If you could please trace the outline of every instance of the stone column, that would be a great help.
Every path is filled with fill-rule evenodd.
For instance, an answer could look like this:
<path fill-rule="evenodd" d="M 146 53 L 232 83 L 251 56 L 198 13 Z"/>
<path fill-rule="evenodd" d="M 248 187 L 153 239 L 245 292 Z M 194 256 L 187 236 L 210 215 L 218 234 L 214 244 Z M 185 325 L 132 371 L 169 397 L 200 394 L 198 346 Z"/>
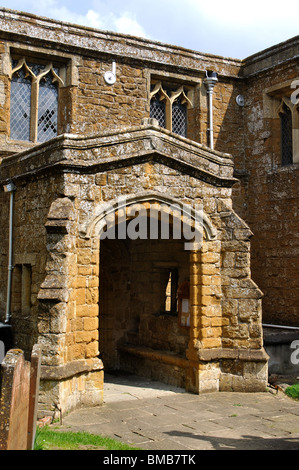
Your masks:
<path fill-rule="evenodd" d="M 219 380 L 220 372 L 218 362 L 209 360 L 215 355 L 208 354 L 212 350 L 217 350 L 221 345 L 221 328 L 219 328 L 219 318 L 221 315 L 221 308 L 218 282 L 219 278 L 215 270 L 219 269 L 219 261 L 215 252 L 211 253 L 207 252 L 210 242 L 203 244 L 202 251 L 195 251 L 190 253 L 190 307 L 191 311 L 190 328 L 190 337 L 187 355 L 189 362 L 189 366 L 186 379 L 186 388 L 190 391 L 196 393 L 203 391 L 214 391 L 219 390 Z M 207 276 L 208 271 L 213 271 L 213 275 Z"/>
<path fill-rule="evenodd" d="M 201 276 L 201 251 L 191 251 L 190 254 L 190 325 L 190 338 L 187 353 L 187 357 L 189 361 L 189 366 L 186 372 L 186 389 L 191 392 L 198 393 L 199 391 L 199 370 L 198 351 L 200 347 L 201 333 L 201 284 L 200 280 Z"/>
<path fill-rule="evenodd" d="M 199 346 L 201 338 L 201 322 L 202 318 L 201 311 L 202 307 L 201 274 L 201 251 L 192 251 L 190 254 L 190 323 L 190 338 L 188 352 L 188 357 L 193 360 L 197 360 L 198 356 L 197 353 Z"/>

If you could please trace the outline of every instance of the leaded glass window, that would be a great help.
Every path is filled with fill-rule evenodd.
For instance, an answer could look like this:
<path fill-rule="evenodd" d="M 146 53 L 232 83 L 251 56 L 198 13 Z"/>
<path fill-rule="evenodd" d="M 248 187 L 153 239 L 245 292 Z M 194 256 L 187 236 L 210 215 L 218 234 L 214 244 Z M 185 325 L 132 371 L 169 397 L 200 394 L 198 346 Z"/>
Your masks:
<path fill-rule="evenodd" d="M 11 99 L 10 130 L 11 138 L 17 140 L 30 140 L 30 119 L 31 97 L 31 78 L 26 75 L 25 70 L 21 70 L 12 77 L 11 86 Z"/>
<path fill-rule="evenodd" d="M 182 136 L 186 137 L 187 133 L 187 109 L 186 104 L 183 104 L 180 96 L 173 104 L 172 109 L 172 130 L 173 132 Z"/>
<path fill-rule="evenodd" d="M 10 110 L 10 129 L 11 127 L 10 137 L 15 140 L 23 140 L 37 142 L 44 142 L 56 136 L 58 131 L 58 98 L 59 86 L 64 84 L 59 75 L 59 68 L 54 68 L 52 64 L 29 64 L 24 58 L 18 61 L 12 61 L 11 91 Z"/>
<path fill-rule="evenodd" d="M 57 84 L 53 83 L 50 73 L 41 80 L 39 89 L 38 112 L 38 142 L 44 142 L 56 136 L 57 134 L 58 106 L 58 89 Z"/>
<path fill-rule="evenodd" d="M 150 110 L 150 117 L 158 120 L 160 126 L 164 128 L 166 127 L 166 111 L 165 102 L 161 101 L 157 95 L 155 95 L 151 101 Z"/>
<path fill-rule="evenodd" d="M 188 96 L 188 91 L 182 86 L 178 88 L 172 85 L 168 86 L 164 85 L 160 82 L 158 82 L 152 86 L 150 97 L 150 117 L 158 120 L 160 126 L 170 131 L 185 137 L 187 136 L 187 118 L 188 114 L 187 111 L 188 107 L 192 107 L 192 103 Z"/>

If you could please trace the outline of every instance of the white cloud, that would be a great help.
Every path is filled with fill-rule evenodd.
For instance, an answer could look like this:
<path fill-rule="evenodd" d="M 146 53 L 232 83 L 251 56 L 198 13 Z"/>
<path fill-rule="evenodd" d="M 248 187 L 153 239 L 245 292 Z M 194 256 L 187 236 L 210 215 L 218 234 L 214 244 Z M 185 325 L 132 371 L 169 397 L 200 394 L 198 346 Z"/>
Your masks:
<path fill-rule="evenodd" d="M 63 5 L 59 5 L 58 0 L 39 0 L 38 2 L 31 0 L 22 1 L 20 0 L 10 0 L 8 1 L 3 1 L 1 5 L 9 8 L 27 12 L 46 17 L 62 21 L 89 26 L 96 28 L 101 28 L 103 24 L 98 14 L 90 9 L 86 14 L 76 13 L 76 9 L 71 9 Z M 76 2 L 74 2 L 75 6 Z"/>
<path fill-rule="evenodd" d="M 103 29 L 125 34 L 146 38 L 147 35 L 143 27 L 137 22 L 135 15 L 129 12 L 125 12 L 119 15 L 111 13 L 107 14 L 101 16 L 98 12 L 91 9 L 87 13 L 83 18 L 81 15 L 81 24 L 92 27 L 92 28 Z"/>
<path fill-rule="evenodd" d="M 99 13 L 98 13 L 93 10 L 88 10 L 88 11 L 83 20 L 85 25 L 94 28 L 98 29 L 102 29 L 104 26 L 103 20 L 100 17 Z"/>
<path fill-rule="evenodd" d="M 117 32 L 122 33 L 128 34 L 140 37 L 147 37 L 147 35 L 144 29 L 138 22 L 132 13 L 126 12 L 121 16 L 117 18 L 115 18 L 114 23 Z"/>
<path fill-rule="evenodd" d="M 91 9 L 88 10 L 86 14 L 81 14 L 74 11 L 65 6 L 60 6 L 56 0 L 40 0 L 35 6 L 35 14 L 41 15 L 63 21 L 80 25 L 89 26 L 93 28 L 101 29 L 104 28 L 105 23 L 105 19 L 101 18 L 99 13 Z"/>

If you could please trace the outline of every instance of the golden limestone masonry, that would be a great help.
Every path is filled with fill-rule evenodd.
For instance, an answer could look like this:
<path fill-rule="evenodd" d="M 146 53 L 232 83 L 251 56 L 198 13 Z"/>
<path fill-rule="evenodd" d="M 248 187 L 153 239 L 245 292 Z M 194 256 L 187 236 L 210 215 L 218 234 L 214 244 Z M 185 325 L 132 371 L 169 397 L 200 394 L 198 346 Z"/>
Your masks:
<path fill-rule="evenodd" d="M 241 61 L 197 52 L 133 37 L 86 28 L 1 8 L 0 16 L 0 320 L 11 325 L 15 346 L 30 354 L 34 343 L 42 347 L 40 414 L 47 414 L 57 406 L 65 413 L 80 405 L 97 405 L 103 402 L 104 371 L 121 369 L 182 387 L 193 393 L 213 391 L 264 391 L 268 381 L 268 357 L 263 348 L 262 305 L 264 322 L 299 325 L 299 248 L 298 227 L 299 123 L 297 97 L 299 38 L 294 38 Z"/>

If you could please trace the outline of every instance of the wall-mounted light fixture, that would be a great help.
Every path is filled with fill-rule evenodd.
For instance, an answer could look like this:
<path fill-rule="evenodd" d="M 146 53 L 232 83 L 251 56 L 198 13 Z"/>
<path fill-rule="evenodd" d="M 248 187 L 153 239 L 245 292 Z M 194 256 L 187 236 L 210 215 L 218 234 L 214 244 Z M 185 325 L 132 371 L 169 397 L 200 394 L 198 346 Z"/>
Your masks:
<path fill-rule="evenodd" d="M 204 83 L 207 89 L 208 98 L 209 104 L 208 103 L 209 109 L 209 138 L 210 148 L 212 149 L 214 148 L 213 127 L 213 98 L 212 100 L 213 94 L 213 90 L 218 80 L 217 73 L 213 71 L 206 71 L 206 78 L 204 79 Z"/>
<path fill-rule="evenodd" d="M 239 105 L 237 106 L 243 107 L 245 103 L 244 96 L 242 95 L 238 95 L 236 98 L 236 103 Z"/>
<path fill-rule="evenodd" d="M 3 186 L 4 192 L 11 192 L 16 190 L 16 187 L 14 183 L 10 181 L 10 182 Z"/>
<path fill-rule="evenodd" d="M 113 85 L 116 81 L 116 64 L 114 61 L 112 64 L 112 69 L 111 71 L 107 71 L 104 75 L 104 79 L 107 85 Z"/>

